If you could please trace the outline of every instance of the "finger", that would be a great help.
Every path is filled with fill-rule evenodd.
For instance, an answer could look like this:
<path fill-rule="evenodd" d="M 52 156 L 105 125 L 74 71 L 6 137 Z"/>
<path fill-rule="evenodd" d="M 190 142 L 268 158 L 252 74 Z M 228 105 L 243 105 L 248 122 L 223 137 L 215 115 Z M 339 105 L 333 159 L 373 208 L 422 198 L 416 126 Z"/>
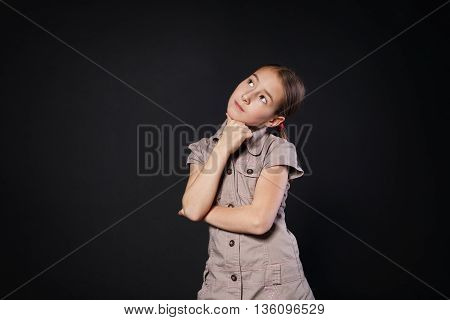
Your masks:
<path fill-rule="evenodd" d="M 236 121 L 227 113 L 226 112 L 227 118 L 229 121 Z"/>

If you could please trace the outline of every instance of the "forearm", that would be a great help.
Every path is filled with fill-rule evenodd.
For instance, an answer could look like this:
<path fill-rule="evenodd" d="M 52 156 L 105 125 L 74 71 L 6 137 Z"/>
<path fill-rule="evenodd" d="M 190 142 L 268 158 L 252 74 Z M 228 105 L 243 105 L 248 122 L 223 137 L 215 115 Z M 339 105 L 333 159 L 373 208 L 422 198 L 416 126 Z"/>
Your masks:
<path fill-rule="evenodd" d="M 211 208 L 204 218 L 204 221 L 223 230 L 239 233 L 256 234 L 263 234 L 263 229 L 261 225 L 261 221 L 258 216 L 258 211 L 253 205 L 246 205 L 238 207 L 224 207 L 216 205 Z"/>
<path fill-rule="evenodd" d="M 217 193 L 218 185 L 229 157 L 229 154 L 225 146 L 219 141 L 212 151 L 207 161 L 200 172 L 197 175 L 194 181 L 186 190 L 182 199 L 182 203 L 185 216 L 194 221 L 201 220 L 210 209 Z"/>

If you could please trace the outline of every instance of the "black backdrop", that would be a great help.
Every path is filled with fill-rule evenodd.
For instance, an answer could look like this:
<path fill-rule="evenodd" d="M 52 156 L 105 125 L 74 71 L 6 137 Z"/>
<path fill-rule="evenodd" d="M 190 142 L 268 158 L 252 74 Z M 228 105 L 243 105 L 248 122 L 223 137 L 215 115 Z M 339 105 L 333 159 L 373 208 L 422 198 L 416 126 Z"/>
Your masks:
<path fill-rule="evenodd" d="M 190 3 L 156 3 L 72 1 L 9 1 L 0 3 L 1 62 L 0 66 L 2 169 L 1 259 L 0 294 L 5 299 L 195 299 L 207 254 L 208 224 L 195 223 L 178 216 L 186 180 L 174 185 L 187 171 L 155 176 L 137 175 L 137 126 L 187 123 L 195 128 L 203 124 L 219 124 L 224 120 L 226 104 L 234 87 L 261 63 L 280 63 L 295 69 L 305 82 L 308 96 L 300 110 L 286 123 L 311 126 L 310 136 L 299 154 L 300 163 L 308 165 L 305 176 L 292 183 L 286 209 L 287 226 L 296 235 L 305 272 L 317 299 L 442 299 L 450 295 L 446 216 L 447 210 L 444 108 L 448 108 L 448 51 L 450 4 L 436 10 L 445 1 L 411 2 L 308 2 L 266 4 L 250 2 L 197 5 Z M 189 151 L 183 149 L 183 161 Z"/>

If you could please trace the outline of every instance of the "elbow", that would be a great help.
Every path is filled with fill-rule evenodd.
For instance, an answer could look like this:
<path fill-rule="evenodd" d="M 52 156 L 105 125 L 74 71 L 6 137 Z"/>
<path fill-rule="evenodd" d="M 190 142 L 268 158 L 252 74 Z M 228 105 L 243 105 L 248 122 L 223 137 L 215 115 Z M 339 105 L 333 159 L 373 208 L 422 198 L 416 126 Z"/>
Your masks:
<path fill-rule="evenodd" d="M 204 204 L 198 202 L 193 199 L 191 200 L 187 200 L 186 196 L 183 196 L 182 201 L 182 205 L 184 212 L 185 217 L 192 221 L 202 221 L 205 216 L 208 212 L 209 208 L 204 206 Z"/>
<path fill-rule="evenodd" d="M 264 219 L 261 217 L 257 217 L 254 222 L 252 230 L 253 231 L 252 233 L 256 235 L 262 235 L 269 231 L 272 225 L 272 223 L 269 224 L 267 220 L 268 219 Z"/>
<path fill-rule="evenodd" d="M 203 220 L 203 216 L 199 214 L 196 214 L 194 210 L 194 214 L 191 214 L 187 215 L 188 219 L 194 222 L 202 221 Z"/>
<path fill-rule="evenodd" d="M 203 215 L 200 213 L 199 209 L 191 206 L 187 204 L 183 201 L 182 205 L 185 217 L 194 222 L 200 221 L 203 219 Z"/>
<path fill-rule="evenodd" d="M 184 218 L 185 217 L 192 221 L 198 221 L 197 216 L 194 215 L 190 212 L 192 212 L 192 208 L 190 206 L 187 202 L 186 198 L 186 194 L 185 193 L 182 199 L 182 206 L 184 214 Z"/>
<path fill-rule="evenodd" d="M 258 235 L 262 235 L 266 233 L 266 232 L 270 230 L 270 227 L 267 227 L 266 224 L 262 223 L 258 223 L 254 226 L 253 230 L 253 234 Z"/>
<path fill-rule="evenodd" d="M 184 216 L 190 220 L 194 222 L 196 222 L 202 220 L 202 216 L 196 212 L 195 208 L 187 207 L 188 206 L 183 206 Z"/>
<path fill-rule="evenodd" d="M 256 235 L 262 235 L 269 231 L 272 228 L 273 224 L 276 214 L 276 212 L 268 212 L 268 209 L 262 208 L 261 207 L 252 205 L 253 213 L 253 218 L 252 233 Z"/>

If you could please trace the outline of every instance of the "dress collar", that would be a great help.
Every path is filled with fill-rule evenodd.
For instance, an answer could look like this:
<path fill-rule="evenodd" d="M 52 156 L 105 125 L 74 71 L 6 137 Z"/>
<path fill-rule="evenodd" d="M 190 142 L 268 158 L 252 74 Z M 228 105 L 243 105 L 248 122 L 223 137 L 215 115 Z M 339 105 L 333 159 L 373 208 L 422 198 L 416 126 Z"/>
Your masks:
<path fill-rule="evenodd" d="M 253 134 L 252 137 L 244 141 L 243 144 L 245 144 L 249 153 L 256 156 L 260 154 L 264 145 L 265 138 L 268 136 L 267 131 L 268 127 L 264 126 L 263 127 L 256 130 L 252 131 Z M 227 123 L 227 119 L 225 119 L 225 120 L 221 125 L 219 129 L 216 132 L 211 138 L 215 141 L 220 138 L 225 127 Z"/>

